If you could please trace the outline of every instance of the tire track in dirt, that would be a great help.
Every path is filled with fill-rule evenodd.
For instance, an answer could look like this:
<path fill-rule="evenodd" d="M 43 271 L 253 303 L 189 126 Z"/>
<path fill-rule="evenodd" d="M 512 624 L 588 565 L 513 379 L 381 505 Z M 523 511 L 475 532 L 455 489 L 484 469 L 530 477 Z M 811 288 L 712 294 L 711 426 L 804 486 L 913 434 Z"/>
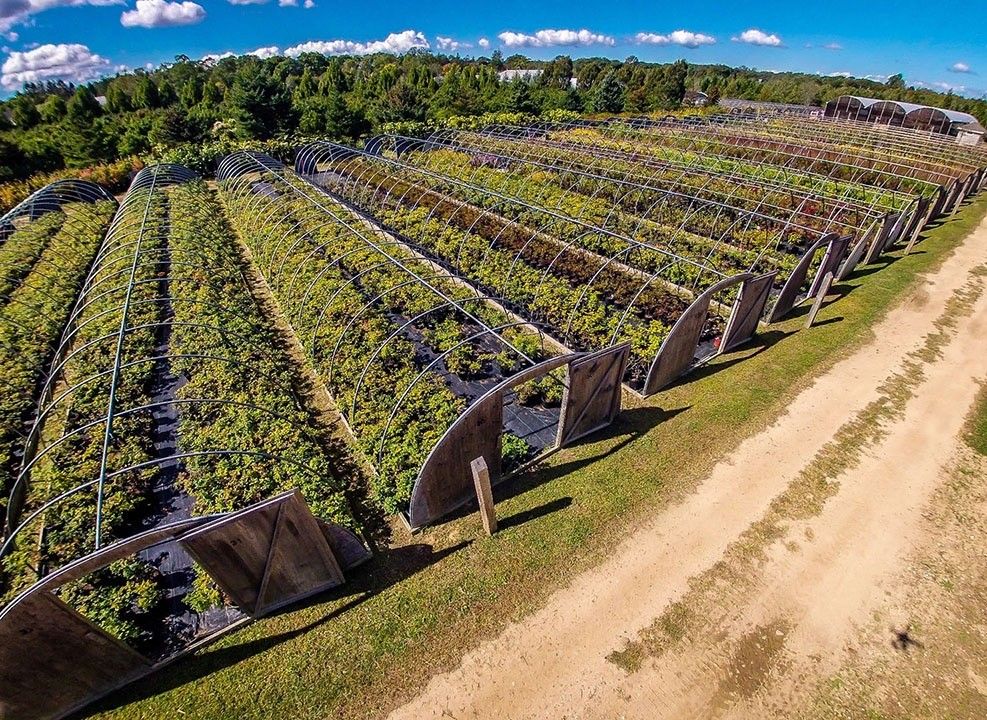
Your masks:
<path fill-rule="evenodd" d="M 393 712 L 391 718 L 504 718 L 677 717 L 730 710 L 743 715 L 745 707 L 770 709 L 761 692 L 779 675 L 797 678 L 819 671 L 813 656 L 832 652 L 829 623 L 845 624 L 883 575 L 880 558 L 898 554 L 909 539 L 893 522 L 901 517 L 882 506 L 915 512 L 928 492 L 928 474 L 935 474 L 956 433 L 948 424 L 931 436 L 922 432 L 923 419 L 943 416 L 962 423 L 965 391 L 981 368 L 968 359 L 969 344 L 950 343 L 922 386 L 936 389 L 917 398 L 882 445 L 911 456 L 918 443 L 932 450 L 903 468 L 904 483 L 878 477 L 881 492 L 872 491 L 870 478 L 841 482 L 838 502 L 813 521 L 826 531 L 800 552 L 776 548 L 765 572 L 763 590 L 731 610 L 725 626 L 696 638 L 629 675 L 606 657 L 635 638 L 689 589 L 689 582 L 721 561 L 731 544 L 756 523 L 845 422 L 880 398 L 879 385 L 892 374 L 904 372 L 903 357 L 919 349 L 953 295 L 968 279 L 969 269 L 987 257 L 987 225 L 983 223 L 909 299 L 875 328 L 876 339 L 839 363 L 794 399 L 788 410 L 774 425 L 742 443 L 730 459 L 719 464 L 696 492 L 621 543 L 609 559 L 552 596 L 542 609 L 465 656 L 458 669 L 433 678 L 418 698 Z M 860 590 L 820 612 L 819 593 L 834 596 L 854 564 L 845 555 L 869 544 L 874 534 L 878 537 Z M 851 472 L 880 474 L 883 451 Z M 750 672 L 730 673 L 734 661 L 750 666 Z M 969 322 L 983 322 L 983 304 Z M 964 325 L 955 337 L 973 336 Z"/>

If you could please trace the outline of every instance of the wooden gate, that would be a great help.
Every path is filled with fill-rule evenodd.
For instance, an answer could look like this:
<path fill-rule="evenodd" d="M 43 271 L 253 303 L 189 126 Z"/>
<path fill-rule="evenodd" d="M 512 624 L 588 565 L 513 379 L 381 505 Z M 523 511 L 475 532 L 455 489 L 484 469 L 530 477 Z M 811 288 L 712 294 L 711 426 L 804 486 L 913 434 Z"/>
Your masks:
<path fill-rule="evenodd" d="M 559 447 L 569 444 L 591 433 L 610 425 L 621 410 L 621 382 L 625 371 L 630 347 L 628 343 L 617 346 L 611 347 L 573 361 L 569 366 L 568 381 L 564 394 L 556 444 Z"/>
<path fill-rule="evenodd" d="M 343 573 L 325 535 L 299 493 L 295 490 L 210 523 L 182 537 L 180 543 L 238 606 L 251 616 L 255 617 L 344 583 Z"/>
<path fill-rule="evenodd" d="M 108 545 L 41 580 L 0 612 L 0 717 L 4 720 L 38 720 L 63 716 L 163 666 L 180 655 L 173 655 L 162 661 L 152 661 L 86 618 L 55 595 L 57 589 L 117 561 L 166 542 L 179 541 L 244 612 L 256 616 L 344 582 L 342 572 L 370 558 L 370 553 L 353 533 L 341 526 L 315 519 L 298 490 L 293 490 L 230 515 L 213 518 L 189 518 Z"/>

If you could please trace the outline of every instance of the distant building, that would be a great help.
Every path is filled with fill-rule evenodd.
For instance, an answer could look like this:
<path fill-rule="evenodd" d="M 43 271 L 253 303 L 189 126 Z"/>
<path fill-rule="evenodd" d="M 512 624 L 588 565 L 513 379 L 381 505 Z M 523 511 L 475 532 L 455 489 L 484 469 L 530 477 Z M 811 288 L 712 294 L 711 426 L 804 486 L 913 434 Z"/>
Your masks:
<path fill-rule="evenodd" d="M 974 144 L 983 137 L 984 129 L 974 116 L 958 111 L 905 102 L 844 95 L 827 103 L 825 110 L 826 117 L 856 120 L 897 127 L 902 127 L 956 136 L 960 142 Z"/>
<path fill-rule="evenodd" d="M 498 81 L 508 83 L 517 80 L 521 80 L 527 82 L 532 83 L 540 77 L 543 71 L 539 68 L 531 69 L 509 69 L 498 72 Z M 571 87 L 577 87 L 577 79 L 574 77 L 570 78 Z"/>
<path fill-rule="evenodd" d="M 687 90 L 684 95 L 682 102 L 683 106 L 696 107 L 703 107 L 709 104 L 709 95 L 700 91 Z"/>
<path fill-rule="evenodd" d="M 533 83 L 542 73 L 542 69 L 535 69 L 508 69 L 498 72 L 498 80 L 501 82 L 511 82 L 518 79 Z"/>

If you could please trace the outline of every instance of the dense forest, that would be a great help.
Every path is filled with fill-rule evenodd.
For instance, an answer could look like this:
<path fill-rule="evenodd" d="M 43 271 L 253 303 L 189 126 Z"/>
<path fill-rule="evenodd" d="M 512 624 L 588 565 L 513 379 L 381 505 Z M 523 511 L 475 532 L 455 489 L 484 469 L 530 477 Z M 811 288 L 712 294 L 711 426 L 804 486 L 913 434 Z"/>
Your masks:
<path fill-rule="evenodd" d="M 404 129 L 446 123 L 455 117 L 501 112 L 541 115 L 554 112 L 639 113 L 677 109 L 688 89 L 705 91 L 714 101 L 721 97 L 816 105 L 846 93 L 924 103 L 969 112 L 987 122 L 987 102 L 907 87 L 899 74 L 885 82 L 794 73 L 772 73 L 716 65 L 650 64 L 630 57 L 623 61 L 600 58 L 535 61 L 520 55 L 470 59 L 414 51 L 402 56 L 329 57 L 319 54 L 262 59 L 249 55 L 197 62 L 183 56 L 155 70 L 129 73 L 78 87 L 62 83 L 28 85 L 4 103 L 0 118 L 0 181 L 20 179 L 39 173 L 94 165 L 137 156 L 176 160 L 204 168 L 242 141 L 292 141 L 307 135 L 351 140 L 400 123 Z M 538 77 L 502 82 L 497 77 L 502 69 L 540 68 Z"/>

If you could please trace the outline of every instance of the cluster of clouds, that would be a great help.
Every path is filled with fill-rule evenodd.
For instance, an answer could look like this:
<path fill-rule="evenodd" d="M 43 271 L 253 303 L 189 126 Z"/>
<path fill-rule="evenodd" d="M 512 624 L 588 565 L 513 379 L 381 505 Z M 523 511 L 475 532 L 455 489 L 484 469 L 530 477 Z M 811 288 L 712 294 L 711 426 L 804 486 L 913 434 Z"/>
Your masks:
<path fill-rule="evenodd" d="M 45 44 L 26 51 L 12 51 L 0 67 L 0 85 L 7 90 L 14 90 L 29 82 L 38 82 L 61 79 L 77 83 L 86 82 L 106 74 L 113 69 L 109 60 L 97 54 L 91 52 L 87 46 L 80 44 Z"/>
<path fill-rule="evenodd" d="M 206 16 L 206 8 L 192 0 L 136 0 L 136 8 L 123 10 L 119 21 L 124 27 L 157 28 L 191 25 L 202 22 Z M 17 25 L 29 23 L 32 16 L 47 10 L 60 7 L 99 6 L 126 6 L 126 0 L 0 0 L 0 33 L 9 41 L 17 40 L 18 34 L 11 29 Z M 280 7 L 315 7 L 315 0 L 276 0 Z M 266 4 L 272 0 L 227 0 L 234 5 L 255 5 Z"/>
<path fill-rule="evenodd" d="M 731 38 L 731 41 L 760 46 L 775 47 L 783 47 L 784 43 L 778 34 L 768 33 L 756 28 L 751 28 L 746 30 L 738 35 Z"/>
<path fill-rule="evenodd" d="M 413 30 L 405 30 L 398 33 L 392 33 L 382 40 L 359 42 L 348 40 L 309 41 L 283 49 L 277 46 L 262 47 L 246 53 L 264 59 L 279 56 L 296 57 L 305 53 L 317 53 L 325 55 L 366 55 L 378 53 L 402 54 L 416 48 L 431 49 L 429 42 L 423 33 Z M 221 54 L 210 54 L 203 57 L 203 61 L 217 61 L 237 54 L 232 52 L 226 52 Z"/>
<path fill-rule="evenodd" d="M 615 38 L 608 35 L 592 32 L 586 29 L 575 30 L 565 29 L 544 29 L 531 34 L 527 34 L 508 31 L 500 33 L 498 37 L 504 46 L 511 49 L 522 48 L 567 47 L 599 45 L 615 46 L 617 42 Z"/>
<path fill-rule="evenodd" d="M 136 9 L 123 12 L 120 18 L 121 24 L 125 27 L 159 28 L 196 24 L 202 21 L 206 15 L 205 9 L 198 4 L 189 0 L 181 2 L 169 2 L 165 0 L 137 0 Z"/>
<path fill-rule="evenodd" d="M 668 34 L 644 33 L 638 33 L 635 37 L 635 41 L 639 44 L 669 45 L 670 44 L 677 45 L 689 48 L 695 48 L 705 45 L 712 45 L 717 42 L 715 37 L 701 33 L 697 33 L 685 30 L 676 30 Z"/>

